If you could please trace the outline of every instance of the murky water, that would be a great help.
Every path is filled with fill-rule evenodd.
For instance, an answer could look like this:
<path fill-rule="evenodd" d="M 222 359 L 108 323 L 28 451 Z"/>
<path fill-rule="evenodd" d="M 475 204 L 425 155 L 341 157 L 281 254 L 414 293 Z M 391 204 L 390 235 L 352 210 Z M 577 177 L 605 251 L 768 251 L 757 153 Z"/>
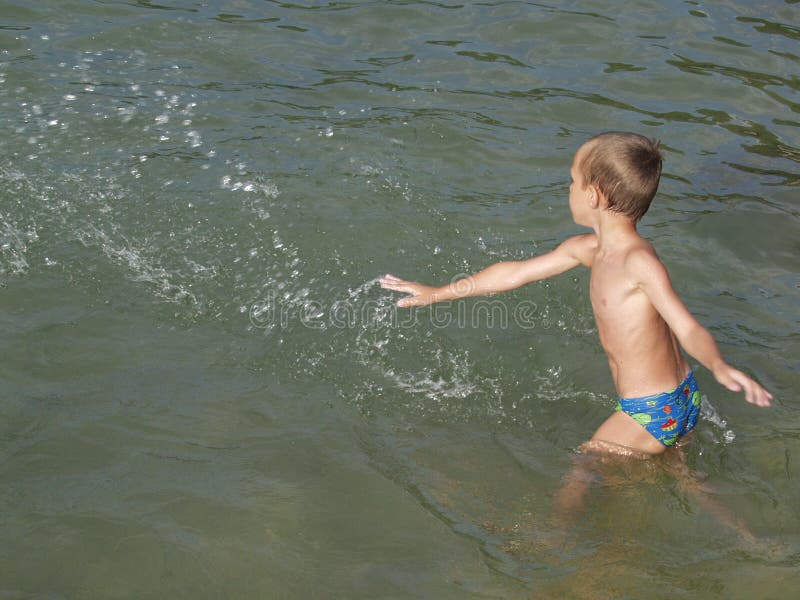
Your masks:
<path fill-rule="evenodd" d="M 798 483 L 800 363 L 798 245 L 800 163 L 800 16 L 796 0 L 781 2 L 607 2 L 358 2 L 1 0 L 0 5 L 0 316 L 0 594 L 3 598 L 218 597 L 247 598 L 784 598 L 800 586 L 800 487 Z M 756 410 L 697 368 L 707 407 L 687 459 L 720 501 L 781 552 L 748 547 L 716 520 L 658 463 L 620 467 L 595 486 L 569 539 L 556 544 L 550 518 L 554 496 L 576 457 L 575 450 L 614 408 L 613 389 L 588 304 L 587 273 L 579 271 L 499 297 L 411 312 L 392 308 L 397 297 L 379 289 L 375 277 L 387 272 L 438 284 L 501 260 L 528 257 L 577 232 L 566 204 L 571 155 L 586 138 L 607 129 L 634 130 L 662 140 L 667 158 L 660 193 L 643 223 L 689 308 L 712 330 L 729 360 L 758 378 L 777 395 L 774 409 Z"/>

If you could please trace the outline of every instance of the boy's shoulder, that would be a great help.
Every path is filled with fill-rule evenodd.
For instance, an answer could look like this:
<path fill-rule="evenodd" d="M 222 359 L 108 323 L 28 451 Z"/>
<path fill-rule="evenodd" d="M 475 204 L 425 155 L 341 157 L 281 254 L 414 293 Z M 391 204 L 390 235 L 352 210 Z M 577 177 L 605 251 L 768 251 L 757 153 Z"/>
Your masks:
<path fill-rule="evenodd" d="M 596 254 L 599 247 L 599 241 L 596 233 L 587 233 L 573 236 L 567 239 L 559 245 L 559 250 L 565 252 L 576 259 L 583 265 L 591 268 Z"/>
<path fill-rule="evenodd" d="M 658 256 L 654 247 L 650 242 L 641 236 L 637 236 L 628 246 L 625 251 L 624 258 L 625 267 L 636 269 L 646 268 L 654 263 L 662 264 Z"/>
<path fill-rule="evenodd" d="M 624 269 L 628 276 L 639 285 L 645 283 L 651 283 L 655 281 L 668 281 L 669 277 L 667 270 L 657 253 L 653 245 L 648 241 L 641 237 L 636 243 L 631 245 L 627 250 L 624 257 L 623 262 Z"/>

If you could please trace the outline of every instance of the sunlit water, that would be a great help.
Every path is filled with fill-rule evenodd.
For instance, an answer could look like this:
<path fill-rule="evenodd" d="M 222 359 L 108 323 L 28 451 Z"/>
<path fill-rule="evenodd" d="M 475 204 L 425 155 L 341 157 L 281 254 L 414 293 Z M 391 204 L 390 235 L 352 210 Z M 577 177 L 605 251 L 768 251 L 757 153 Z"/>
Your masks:
<path fill-rule="evenodd" d="M 800 18 L 797 2 L 558 2 L 357 2 L 1 0 L 0 5 L 0 317 L 3 323 L 0 406 L 0 597 L 375 598 L 785 598 L 800 587 L 798 391 L 800 387 L 798 188 L 800 181 Z M 438 284 L 501 260 L 529 257 L 580 231 L 571 221 L 566 202 L 571 155 L 587 137 L 607 129 L 634 130 L 662 140 L 666 158 L 660 193 L 640 229 L 658 249 L 688 307 L 713 331 L 729 360 L 760 379 L 777 397 L 772 410 L 755 409 L 696 368 L 707 403 L 687 462 L 774 552 L 745 546 L 692 499 L 660 464 L 628 465 L 595 486 L 568 540 L 554 544 L 552 501 L 581 444 L 614 408 L 613 389 L 588 303 L 588 273 L 579 271 L 499 297 L 416 311 L 397 310 L 375 279 L 385 272 Z"/>

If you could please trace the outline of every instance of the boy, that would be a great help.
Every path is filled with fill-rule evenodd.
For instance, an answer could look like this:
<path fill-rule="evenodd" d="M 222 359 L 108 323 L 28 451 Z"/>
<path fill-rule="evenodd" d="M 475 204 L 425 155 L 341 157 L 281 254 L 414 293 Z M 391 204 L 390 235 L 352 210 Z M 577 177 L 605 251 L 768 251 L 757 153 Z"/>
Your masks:
<path fill-rule="evenodd" d="M 666 270 L 650 244 L 638 232 L 635 225 L 647 210 L 659 184 L 662 160 L 658 144 L 634 133 L 607 132 L 590 139 L 576 153 L 572 164 L 569 203 L 574 221 L 595 231 L 569 238 L 551 252 L 527 260 L 500 262 L 461 281 L 440 287 L 433 287 L 387 275 L 379 280 L 383 288 L 411 294 L 397 302 L 399 306 L 422 306 L 436 302 L 511 290 L 531 282 L 555 276 L 582 264 L 590 269 L 590 298 L 602 346 L 607 355 L 619 400 L 617 409 L 581 448 L 596 454 L 659 455 L 694 428 L 699 412 L 700 396 L 694 376 L 681 352 L 681 347 L 714 374 L 718 382 L 732 391 L 744 391 L 746 401 L 761 407 L 768 407 L 773 396 L 751 378 L 725 363 L 711 334 L 696 321 L 673 290 Z"/>

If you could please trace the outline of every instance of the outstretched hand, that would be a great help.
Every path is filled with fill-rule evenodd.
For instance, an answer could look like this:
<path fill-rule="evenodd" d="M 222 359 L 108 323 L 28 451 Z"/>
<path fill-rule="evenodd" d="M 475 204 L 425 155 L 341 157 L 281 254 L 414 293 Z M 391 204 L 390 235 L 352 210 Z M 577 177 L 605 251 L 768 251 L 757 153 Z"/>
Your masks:
<path fill-rule="evenodd" d="M 379 282 L 382 288 L 405 293 L 411 294 L 397 301 L 397 306 L 404 307 L 424 306 L 437 301 L 434 294 L 436 288 L 426 285 L 401 279 L 391 274 L 388 274 L 380 278 Z"/>
<path fill-rule="evenodd" d="M 724 366 L 714 371 L 715 377 L 720 384 L 732 391 L 744 391 L 746 401 L 760 407 L 770 407 L 773 396 L 758 383 L 740 371 L 725 364 Z"/>

